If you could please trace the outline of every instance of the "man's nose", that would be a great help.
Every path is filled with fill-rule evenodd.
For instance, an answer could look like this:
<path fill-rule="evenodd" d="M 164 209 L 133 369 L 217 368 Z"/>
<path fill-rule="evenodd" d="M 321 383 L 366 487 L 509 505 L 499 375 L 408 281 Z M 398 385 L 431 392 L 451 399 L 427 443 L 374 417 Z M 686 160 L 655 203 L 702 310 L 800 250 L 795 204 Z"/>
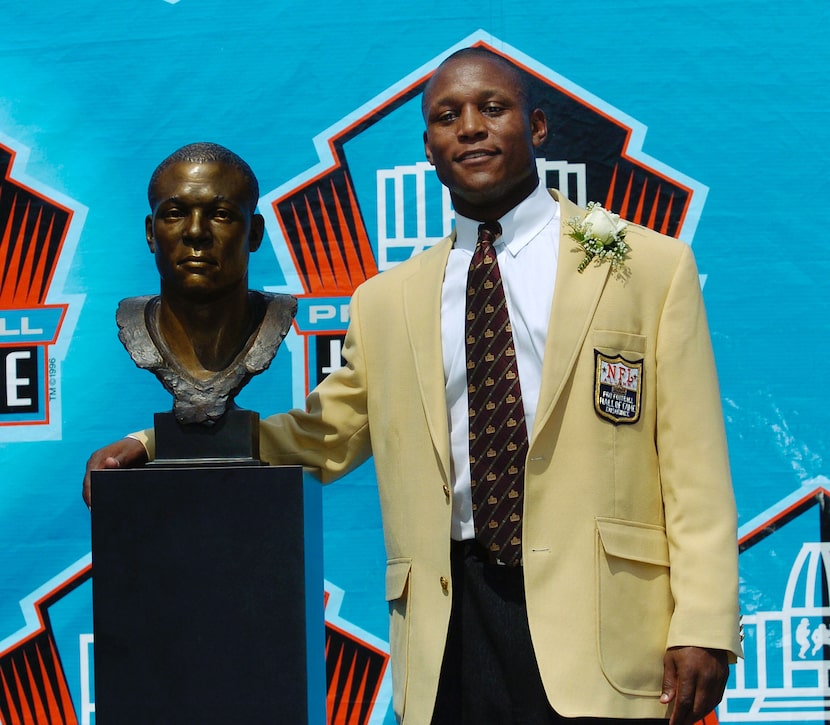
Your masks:
<path fill-rule="evenodd" d="M 459 131 L 461 136 L 467 138 L 478 138 L 486 133 L 482 115 L 477 107 L 469 106 L 464 106 L 460 113 Z"/>

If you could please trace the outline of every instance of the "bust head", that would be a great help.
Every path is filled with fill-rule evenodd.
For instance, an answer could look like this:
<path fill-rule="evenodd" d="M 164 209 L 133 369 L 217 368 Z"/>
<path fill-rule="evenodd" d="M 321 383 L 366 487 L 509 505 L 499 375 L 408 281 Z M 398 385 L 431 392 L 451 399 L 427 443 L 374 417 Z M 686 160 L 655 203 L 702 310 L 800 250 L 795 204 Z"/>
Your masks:
<path fill-rule="evenodd" d="M 258 184 L 249 166 L 234 153 L 216 144 L 198 143 L 183 147 L 166 158 L 154 171 L 148 189 L 151 212 L 145 219 L 146 239 L 160 274 L 162 296 L 173 296 L 198 302 L 214 300 L 247 289 L 248 256 L 259 248 L 264 235 L 264 220 L 255 210 L 258 199 Z"/>
<path fill-rule="evenodd" d="M 250 377 L 267 368 L 291 324 L 298 303 L 289 295 L 271 295 L 248 290 L 248 265 L 250 253 L 258 249 L 264 237 L 264 219 L 256 211 L 259 184 L 249 166 L 239 156 L 218 144 L 200 143 L 185 146 L 167 157 L 154 171 L 147 189 L 151 212 L 145 219 L 145 236 L 160 275 L 160 295 L 122 299 L 117 315 L 119 336 L 136 364 L 153 372 L 174 397 L 174 412 L 181 423 L 202 423 L 218 420 Z"/>

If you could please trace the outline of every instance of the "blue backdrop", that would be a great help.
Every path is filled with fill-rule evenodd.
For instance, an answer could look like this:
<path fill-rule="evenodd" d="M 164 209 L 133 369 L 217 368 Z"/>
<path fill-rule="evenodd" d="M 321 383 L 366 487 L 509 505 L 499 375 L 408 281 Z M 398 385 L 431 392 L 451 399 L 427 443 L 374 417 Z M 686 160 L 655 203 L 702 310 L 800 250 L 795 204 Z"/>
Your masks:
<path fill-rule="evenodd" d="M 630 133 L 623 155 L 689 193 L 677 233 L 693 245 L 700 269 L 720 375 L 740 521 L 742 594 L 748 658 L 733 674 L 719 718 L 725 722 L 830 720 L 830 643 L 828 479 L 823 370 L 830 353 L 827 289 L 830 238 L 822 221 L 830 146 L 828 93 L 830 4 L 817 0 L 773 4 L 751 0 L 666 0 L 660 3 L 567 0 L 544 7 L 507 0 L 403 3 L 319 1 L 315 5 L 259 0 L 234 5 L 216 0 L 21 3 L 1 0 L 0 5 L 0 586 L 0 722 L 93 722 L 89 515 L 80 498 L 83 465 L 91 450 L 131 430 L 148 426 L 153 412 L 169 408 L 169 397 L 153 376 L 135 368 L 117 339 L 113 313 L 119 299 L 157 289 L 157 274 L 145 244 L 146 183 L 155 165 L 175 148 L 198 139 L 220 142 L 250 162 L 260 181 L 269 239 L 251 261 L 251 286 L 292 292 L 302 297 L 299 321 L 268 372 L 247 386 L 239 402 L 265 414 L 301 404 L 304 392 L 336 359 L 351 283 L 410 253 L 380 238 L 413 239 L 411 216 L 397 228 L 378 173 L 424 174 L 417 91 L 425 76 L 451 49 L 481 41 L 517 61 L 555 95 L 575 101 Z M 371 463 L 322 493 L 328 636 L 344 653 L 353 651 L 372 664 L 360 690 L 336 686 L 340 673 L 329 672 L 330 720 L 347 723 L 390 721 L 383 544 Z M 291 220 L 299 197 L 321 199 L 316 221 L 330 193 L 350 211 L 338 233 L 375 256 L 359 268 L 321 255 L 309 270 Z M 568 114 L 551 119 L 555 139 L 567 140 Z M 442 215 L 427 213 L 427 237 L 441 236 Z M 417 202 L 406 180 L 398 197 L 409 206 Z M 321 231 L 320 250 L 330 250 L 330 237 Z"/>

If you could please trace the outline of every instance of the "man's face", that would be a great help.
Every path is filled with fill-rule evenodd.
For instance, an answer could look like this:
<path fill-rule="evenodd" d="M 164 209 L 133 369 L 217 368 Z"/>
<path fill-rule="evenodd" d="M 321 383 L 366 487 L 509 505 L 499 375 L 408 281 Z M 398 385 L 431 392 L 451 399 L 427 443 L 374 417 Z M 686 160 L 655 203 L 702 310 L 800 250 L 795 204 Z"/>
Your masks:
<path fill-rule="evenodd" d="M 511 209 L 533 191 L 538 182 L 534 150 L 547 136 L 546 118 L 541 110 L 528 111 L 528 103 L 518 87 L 516 74 L 497 61 L 479 57 L 462 57 L 449 62 L 437 70 L 424 97 L 426 129 L 424 136 L 425 152 L 443 184 L 449 188 L 456 211 L 465 216 L 479 220 L 496 219 Z"/>
<path fill-rule="evenodd" d="M 248 255 L 259 247 L 264 233 L 264 222 L 260 215 L 252 213 L 249 207 L 248 183 L 243 173 L 231 166 L 218 162 L 203 163 L 177 162 L 164 169 L 153 188 L 152 214 L 147 216 L 145 224 L 148 244 L 156 259 L 164 293 L 178 295 L 197 301 L 207 301 L 220 298 L 232 291 L 247 286 Z"/>

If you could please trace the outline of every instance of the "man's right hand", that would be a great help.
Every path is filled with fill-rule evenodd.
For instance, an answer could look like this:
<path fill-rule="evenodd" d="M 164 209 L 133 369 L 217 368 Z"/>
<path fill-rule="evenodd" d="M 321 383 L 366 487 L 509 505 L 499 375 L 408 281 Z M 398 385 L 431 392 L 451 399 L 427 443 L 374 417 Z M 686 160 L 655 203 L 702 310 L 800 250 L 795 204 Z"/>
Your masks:
<path fill-rule="evenodd" d="M 87 462 L 83 485 L 83 498 L 89 508 L 91 505 L 90 471 L 95 470 L 139 467 L 148 461 L 148 455 L 143 445 L 138 441 L 132 438 L 124 438 L 94 452 Z"/>

